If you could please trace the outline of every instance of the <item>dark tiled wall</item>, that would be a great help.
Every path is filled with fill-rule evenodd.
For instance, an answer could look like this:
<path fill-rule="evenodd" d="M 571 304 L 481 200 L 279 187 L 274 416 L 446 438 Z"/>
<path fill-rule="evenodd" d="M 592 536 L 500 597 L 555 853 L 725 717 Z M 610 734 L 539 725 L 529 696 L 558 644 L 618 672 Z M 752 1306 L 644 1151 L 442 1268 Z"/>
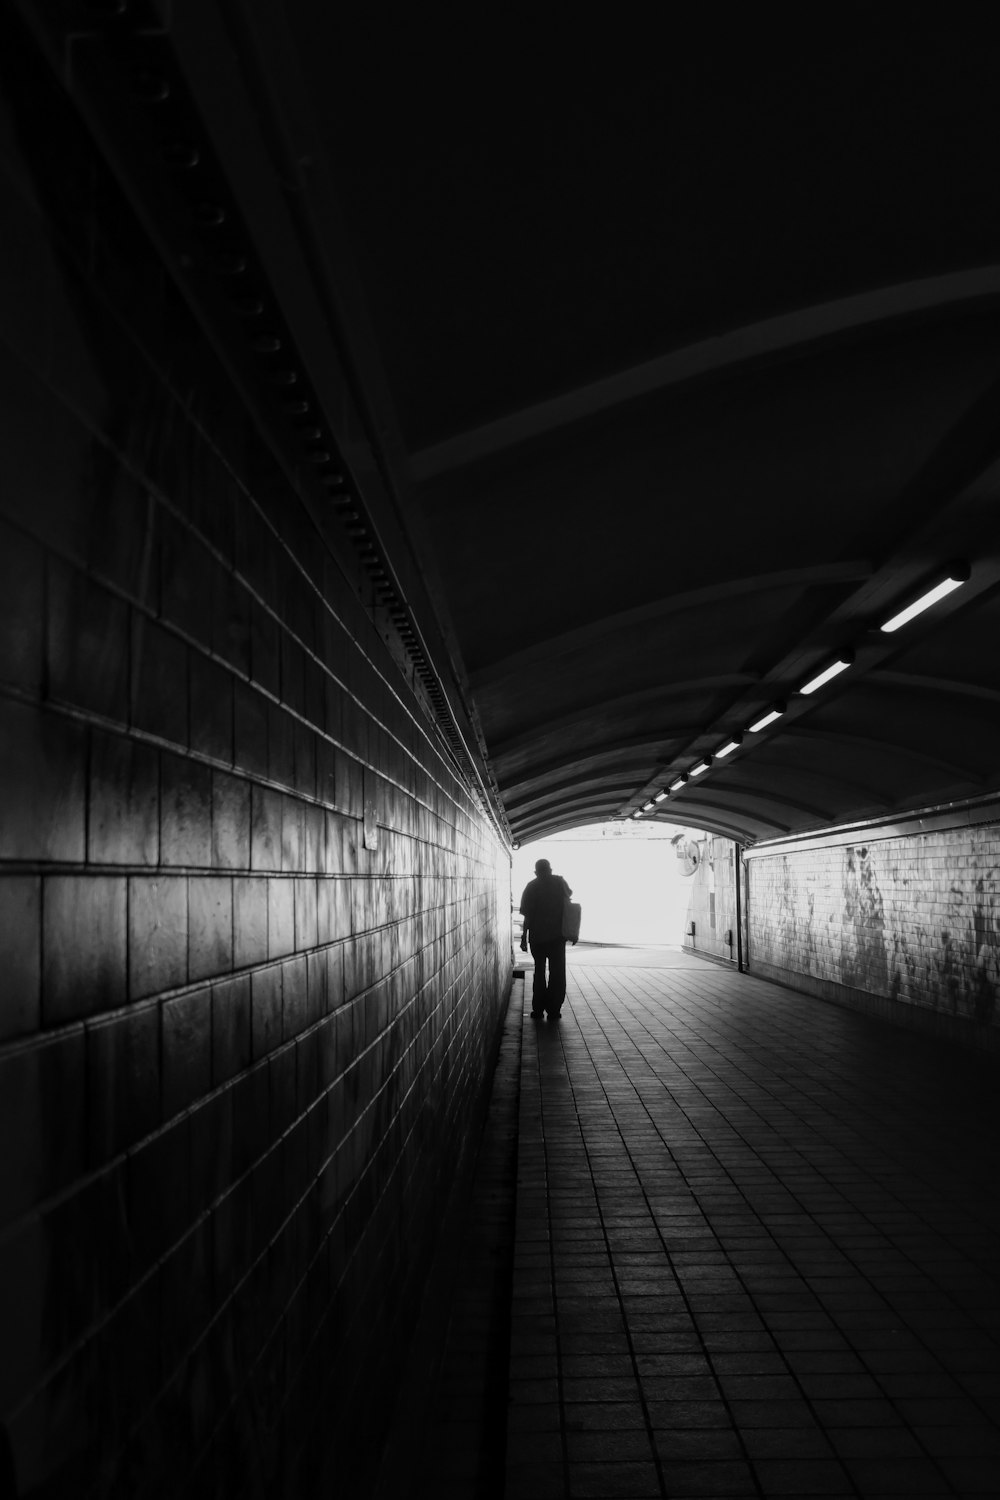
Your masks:
<path fill-rule="evenodd" d="M 748 909 L 750 970 L 888 1019 L 990 1049 L 1000 1044 L 1000 922 L 1000 824 L 988 823 L 851 843 L 818 841 L 795 852 L 750 853 Z"/>
<path fill-rule="evenodd" d="M 28 81 L 0 114 L 0 402 L 0 893 L 3 940 L 0 1017 L 0 1415 L 20 1494 L 288 1493 L 322 1458 L 344 1481 L 373 1455 L 445 1195 L 467 1148 L 509 985 L 509 862 L 344 575 L 235 396 L 74 120 L 23 60 Z M 364 803 L 376 807 L 377 849 L 364 847 Z"/>

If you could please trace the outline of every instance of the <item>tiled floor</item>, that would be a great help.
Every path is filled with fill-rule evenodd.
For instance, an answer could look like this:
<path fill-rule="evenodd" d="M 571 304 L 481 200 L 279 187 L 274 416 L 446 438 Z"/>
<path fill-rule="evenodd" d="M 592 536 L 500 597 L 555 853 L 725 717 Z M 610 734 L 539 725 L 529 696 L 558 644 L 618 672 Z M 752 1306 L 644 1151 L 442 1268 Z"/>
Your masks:
<path fill-rule="evenodd" d="M 847 1496 L 1000 1495 L 1000 1097 L 997 1065 L 680 952 L 636 956 L 582 948 L 571 954 L 568 1004 L 559 1023 L 523 1022 L 505 1495 L 508 1500 L 560 1497 Z"/>

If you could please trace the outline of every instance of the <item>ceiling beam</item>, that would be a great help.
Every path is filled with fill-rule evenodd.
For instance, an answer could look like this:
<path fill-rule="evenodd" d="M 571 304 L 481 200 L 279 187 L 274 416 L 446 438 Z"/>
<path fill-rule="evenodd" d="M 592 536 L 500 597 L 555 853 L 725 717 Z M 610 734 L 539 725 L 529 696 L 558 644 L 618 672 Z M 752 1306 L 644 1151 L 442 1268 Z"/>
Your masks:
<path fill-rule="evenodd" d="M 419 483 L 469 465 L 650 394 L 732 374 L 734 370 L 765 358 L 786 357 L 826 340 L 936 313 L 1000 300 L 1000 266 L 987 266 L 884 287 L 757 322 L 676 350 L 463 433 L 410 455 L 410 476 Z"/>
<path fill-rule="evenodd" d="M 987 702 L 1000 703 L 1000 690 L 960 679 L 887 670 L 877 667 L 869 673 L 869 679 L 881 686 L 898 687 L 910 692 L 915 690 L 949 696 L 968 697 Z"/>
<path fill-rule="evenodd" d="M 806 728 L 792 725 L 784 728 L 770 743 L 775 746 L 788 739 L 808 740 L 818 746 L 845 747 L 858 750 L 876 750 L 887 753 L 895 758 L 912 761 L 945 772 L 961 780 L 984 785 L 984 779 L 980 773 L 970 768 L 900 743 L 868 736 Z"/>
<path fill-rule="evenodd" d="M 504 791 L 507 796 L 521 788 L 529 792 L 536 785 L 552 777 L 576 770 L 581 778 L 602 773 L 640 775 L 654 762 L 658 765 L 664 741 L 661 736 L 654 739 L 646 737 L 610 744 L 597 751 L 560 757 L 504 779 Z M 646 749 L 650 753 L 644 760 L 620 761 L 602 766 L 601 762 L 620 756 L 623 752 Z M 655 764 L 651 774 L 656 774 Z"/>
<path fill-rule="evenodd" d="M 543 639 L 529 647 L 476 668 L 470 672 L 470 683 L 474 691 L 489 688 L 530 668 L 598 643 L 604 644 L 609 636 L 676 614 L 722 604 L 739 597 L 784 589 L 804 590 L 833 583 L 862 582 L 872 577 L 872 562 L 866 558 L 857 558 L 727 580 L 702 588 L 666 596 L 635 608 L 594 619 L 576 629 Z"/>
<path fill-rule="evenodd" d="M 634 691 L 614 699 L 598 698 L 556 719 L 544 719 L 536 726 L 506 740 L 492 743 L 491 760 L 501 779 L 499 764 L 505 756 L 516 755 L 532 748 L 551 735 L 574 730 L 584 723 L 599 709 L 605 709 L 609 720 L 620 714 L 668 699 L 688 697 L 726 688 L 743 688 L 756 685 L 757 677 L 746 672 L 714 676 L 705 676 L 671 684 L 664 683 Z M 662 732 L 660 741 L 702 732 L 702 726 L 675 726 Z"/>
<path fill-rule="evenodd" d="M 822 809 L 789 797 L 782 792 L 764 789 L 754 789 L 743 786 L 736 786 L 713 782 L 710 787 L 713 796 L 747 800 L 753 802 L 761 801 L 777 807 L 790 809 L 808 816 L 830 821 L 837 816 L 835 810 Z M 691 789 L 689 785 L 676 795 L 680 798 L 686 798 Z M 700 787 L 693 800 L 700 800 L 701 792 Z M 660 810 L 664 811 L 665 805 L 661 803 Z"/>

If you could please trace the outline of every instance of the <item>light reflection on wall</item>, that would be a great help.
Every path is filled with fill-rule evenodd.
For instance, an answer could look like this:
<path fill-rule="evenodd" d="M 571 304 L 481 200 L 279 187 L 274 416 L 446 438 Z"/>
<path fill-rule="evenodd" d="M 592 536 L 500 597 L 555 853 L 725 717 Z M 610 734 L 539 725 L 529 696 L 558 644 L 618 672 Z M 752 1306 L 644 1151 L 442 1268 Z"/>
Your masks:
<path fill-rule="evenodd" d="M 598 825 L 543 839 L 522 847 L 513 855 L 512 886 L 515 911 L 519 905 L 521 892 L 534 873 L 534 862 L 541 857 L 549 859 L 555 873 L 564 875 L 583 909 L 581 940 L 601 943 L 681 945 L 692 886 L 669 840 L 681 830 L 691 837 L 699 837 L 695 831 L 657 823 L 644 828 L 628 827 L 624 835 L 617 832 L 619 825 Z"/>

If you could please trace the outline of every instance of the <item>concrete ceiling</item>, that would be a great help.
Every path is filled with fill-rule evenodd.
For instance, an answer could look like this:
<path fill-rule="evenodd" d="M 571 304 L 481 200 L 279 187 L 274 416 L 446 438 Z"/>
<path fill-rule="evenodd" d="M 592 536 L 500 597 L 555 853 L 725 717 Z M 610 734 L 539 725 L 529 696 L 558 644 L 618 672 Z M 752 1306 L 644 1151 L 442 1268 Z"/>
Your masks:
<path fill-rule="evenodd" d="M 750 841 L 984 795 L 1000 788 L 1000 196 L 1000 54 L 983 18 L 885 21 L 837 10 L 838 34 L 782 28 L 671 22 L 671 33 L 580 39 L 489 31 L 482 16 L 436 35 L 423 9 L 408 22 L 369 6 L 352 18 L 318 0 L 161 5 L 188 83 L 275 284 L 284 315 L 319 371 L 325 342 L 346 366 L 371 455 L 368 485 L 382 484 L 415 557 L 453 681 L 516 840 L 631 813 L 779 701 L 784 715 L 660 804 L 654 815 Z M 956 557 L 970 563 L 970 581 L 896 635 L 877 626 Z M 797 691 L 813 673 L 848 648 L 854 665 L 814 695 Z M 305 316 L 305 283 L 333 285 L 331 318 Z"/>

